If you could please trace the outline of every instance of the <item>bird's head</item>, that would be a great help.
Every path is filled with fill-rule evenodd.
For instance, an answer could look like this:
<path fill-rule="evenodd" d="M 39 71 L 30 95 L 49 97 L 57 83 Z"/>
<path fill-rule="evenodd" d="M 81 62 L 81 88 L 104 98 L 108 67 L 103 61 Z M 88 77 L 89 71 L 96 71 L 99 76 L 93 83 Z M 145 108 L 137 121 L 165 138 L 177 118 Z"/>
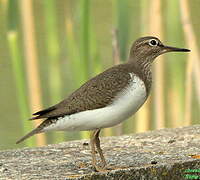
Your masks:
<path fill-rule="evenodd" d="M 130 60 L 139 61 L 147 61 L 151 63 L 157 57 L 162 54 L 169 52 L 187 52 L 191 51 L 188 49 L 173 47 L 164 45 L 158 38 L 151 36 L 146 36 L 148 37 L 143 37 L 136 40 L 133 44 L 130 51 Z"/>

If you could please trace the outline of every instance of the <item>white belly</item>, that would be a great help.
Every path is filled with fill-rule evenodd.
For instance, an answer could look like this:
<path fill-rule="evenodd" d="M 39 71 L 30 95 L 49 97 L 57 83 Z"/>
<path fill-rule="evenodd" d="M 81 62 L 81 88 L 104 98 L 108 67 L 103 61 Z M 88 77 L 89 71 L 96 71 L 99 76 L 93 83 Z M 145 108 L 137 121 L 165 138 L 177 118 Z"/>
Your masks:
<path fill-rule="evenodd" d="M 120 123 L 125 120 L 136 112 L 142 105 L 145 101 L 147 97 L 145 85 L 143 81 L 137 77 L 131 74 L 130 75 L 132 79 L 130 83 L 125 90 L 118 95 L 112 104 L 106 107 L 93 110 L 89 110 L 70 115 L 60 118 L 53 124 L 45 128 L 44 127 L 44 131 L 54 130 L 73 131 L 78 131 L 93 130 L 98 128 L 102 128 L 111 127 Z"/>

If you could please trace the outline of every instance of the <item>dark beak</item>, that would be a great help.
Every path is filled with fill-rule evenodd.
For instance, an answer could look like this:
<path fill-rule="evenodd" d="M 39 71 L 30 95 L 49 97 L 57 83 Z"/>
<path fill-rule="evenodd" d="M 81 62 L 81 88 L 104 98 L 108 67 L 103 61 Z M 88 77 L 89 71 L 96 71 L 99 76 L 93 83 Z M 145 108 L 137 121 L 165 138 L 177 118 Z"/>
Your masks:
<path fill-rule="evenodd" d="M 166 52 L 190 52 L 190 50 L 189 49 L 181 48 L 173 47 L 167 46 L 163 46 L 163 50 L 164 54 Z"/>

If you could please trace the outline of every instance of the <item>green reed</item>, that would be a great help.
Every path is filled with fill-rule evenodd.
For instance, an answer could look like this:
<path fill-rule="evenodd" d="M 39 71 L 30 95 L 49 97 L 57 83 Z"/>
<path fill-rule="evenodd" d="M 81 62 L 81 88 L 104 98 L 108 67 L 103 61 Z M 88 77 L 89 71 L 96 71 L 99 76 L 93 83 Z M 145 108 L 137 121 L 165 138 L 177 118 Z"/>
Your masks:
<path fill-rule="evenodd" d="M 32 1 L 34 12 L 34 20 L 36 24 L 36 47 L 39 60 L 38 68 L 40 73 L 40 82 L 42 82 L 43 102 L 47 107 L 60 101 L 63 97 L 67 93 L 76 89 L 93 76 L 103 71 L 105 66 L 113 64 L 113 60 L 107 52 L 111 49 L 111 44 L 101 45 L 98 40 L 100 35 L 104 40 L 111 36 L 111 31 L 116 28 L 118 31 L 117 39 L 119 43 L 120 59 L 122 63 L 127 59 L 131 43 L 139 36 L 150 35 L 150 20 L 152 4 L 147 0 L 128 0 L 124 1 L 120 0 L 105 1 L 109 6 L 108 20 L 99 18 L 96 23 L 97 16 L 100 17 L 104 13 L 104 9 L 99 9 L 98 14 L 93 9 L 99 1 L 83 0 L 62 2 L 54 0 L 47 1 Z M 185 96 L 186 92 L 185 83 L 187 60 L 185 54 L 169 54 L 163 59 L 164 63 L 163 76 L 161 80 L 164 84 L 162 92 L 164 96 L 156 102 L 152 97 L 148 102 L 134 117 L 126 121 L 123 125 L 115 129 L 108 129 L 103 132 L 105 136 L 118 134 L 118 132 L 127 133 L 138 131 L 144 131 L 158 127 L 155 114 L 154 112 L 159 113 L 158 102 L 164 105 L 165 126 L 170 127 L 176 127 L 182 125 L 182 120 L 185 115 Z M 27 99 L 28 91 L 26 87 L 27 81 L 25 70 L 25 65 L 22 57 L 24 52 L 20 50 L 20 42 L 22 42 L 21 36 L 17 36 L 20 31 L 21 26 L 19 23 L 15 32 L 8 31 L 8 41 L 10 52 L 5 52 L 10 55 L 12 60 L 13 76 L 16 85 L 18 96 L 18 101 L 21 112 L 21 122 L 25 132 L 31 130 L 31 125 L 25 120 L 30 116 L 28 100 Z M 162 32 L 157 32 L 163 35 L 161 39 L 171 45 L 178 46 L 186 46 L 184 40 L 183 26 L 180 15 L 180 1 L 168 0 L 170 1 L 161 1 L 160 13 L 159 16 L 162 20 Z M 198 102 L 193 100 L 191 104 L 196 107 L 192 110 L 191 118 L 199 119 L 199 109 Z M 106 34 L 101 35 L 101 29 L 95 29 L 97 23 L 104 24 L 105 22 L 112 23 L 105 31 Z M 65 139 L 64 134 L 52 133 L 53 137 L 53 142 L 62 141 Z M 89 138 L 89 133 L 87 132 L 73 134 L 78 138 Z M 193 15 L 190 21 L 198 23 L 197 18 L 194 14 L 199 14 L 197 9 L 189 13 Z M 197 27 L 194 23 L 196 38 L 199 33 Z M 109 58 L 105 61 L 102 57 L 102 52 L 107 54 L 104 56 Z M 191 90 L 190 95 L 192 99 L 195 99 L 195 95 Z M 32 146 L 33 142 L 31 139 L 26 142 Z M 66 7 L 60 13 L 61 4 Z M 17 21 L 7 19 L 11 22 L 16 23 Z M 158 22 L 153 22 L 155 28 Z M 194 84 L 195 88 L 199 84 Z M 154 76 L 160 76 L 155 73 Z M 151 96 L 154 97 L 153 91 Z M 48 80 L 43 83 L 46 78 Z M 66 138 L 68 140 L 68 132 Z M 13 4 L 13 1 L 8 2 Z M 16 19 L 19 19 L 18 14 Z"/>
<path fill-rule="evenodd" d="M 185 61 L 184 54 L 179 54 L 175 53 L 174 55 L 170 54 L 166 56 L 171 58 L 166 58 L 167 72 L 168 70 L 170 76 L 167 80 L 170 85 L 166 92 L 166 100 L 169 104 L 172 98 L 174 102 L 171 106 L 166 106 L 168 118 L 167 125 L 169 126 L 176 127 L 181 125 L 182 123 L 181 122 L 184 118 L 184 94 L 185 96 L 184 87 L 184 83 L 185 65 Z M 177 46 L 184 46 L 183 35 L 182 27 L 180 19 L 181 19 L 180 14 L 180 9 L 179 2 L 177 1 L 170 0 L 166 5 L 165 12 L 167 16 L 166 17 L 166 37 L 168 44 L 177 44 Z"/>
<path fill-rule="evenodd" d="M 26 81 L 24 69 L 24 66 L 21 53 L 19 47 L 18 33 L 15 31 L 11 31 L 9 32 L 8 33 L 8 41 L 10 52 L 12 62 L 13 76 L 15 79 L 16 90 L 18 103 L 19 105 L 20 114 L 22 121 L 21 123 L 23 128 L 23 134 L 31 130 L 32 126 L 31 124 L 27 123 L 27 119 L 28 119 L 30 113 L 29 108 L 27 96 Z M 34 144 L 34 140 L 32 139 L 30 139 L 26 141 L 26 145 L 32 146 Z"/>
<path fill-rule="evenodd" d="M 45 25 L 45 31 L 47 36 L 46 41 L 47 55 L 48 57 L 47 62 L 48 60 L 48 65 L 49 71 L 48 69 L 49 76 L 48 81 L 49 79 L 49 92 L 50 100 L 51 104 L 54 104 L 61 100 L 61 95 L 62 89 L 61 91 L 62 86 L 61 81 L 61 74 L 60 69 L 61 65 L 60 60 L 60 49 L 58 37 L 58 31 L 57 24 L 58 24 L 57 20 L 57 16 L 56 1 L 54 0 L 50 0 L 48 1 L 44 1 L 44 9 L 45 15 L 44 13 Z M 63 141 L 64 139 L 64 133 L 59 133 L 54 136 L 54 142 L 58 141 L 56 140 Z"/>

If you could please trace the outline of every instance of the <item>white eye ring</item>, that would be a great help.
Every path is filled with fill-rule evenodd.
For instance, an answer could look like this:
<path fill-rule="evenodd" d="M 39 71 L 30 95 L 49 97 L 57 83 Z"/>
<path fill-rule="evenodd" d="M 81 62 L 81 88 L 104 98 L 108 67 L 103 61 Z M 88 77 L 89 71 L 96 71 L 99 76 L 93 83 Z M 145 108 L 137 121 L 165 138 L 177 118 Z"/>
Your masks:
<path fill-rule="evenodd" d="M 149 41 L 149 45 L 152 46 L 157 46 L 158 45 L 158 41 L 156 39 L 152 39 Z"/>

